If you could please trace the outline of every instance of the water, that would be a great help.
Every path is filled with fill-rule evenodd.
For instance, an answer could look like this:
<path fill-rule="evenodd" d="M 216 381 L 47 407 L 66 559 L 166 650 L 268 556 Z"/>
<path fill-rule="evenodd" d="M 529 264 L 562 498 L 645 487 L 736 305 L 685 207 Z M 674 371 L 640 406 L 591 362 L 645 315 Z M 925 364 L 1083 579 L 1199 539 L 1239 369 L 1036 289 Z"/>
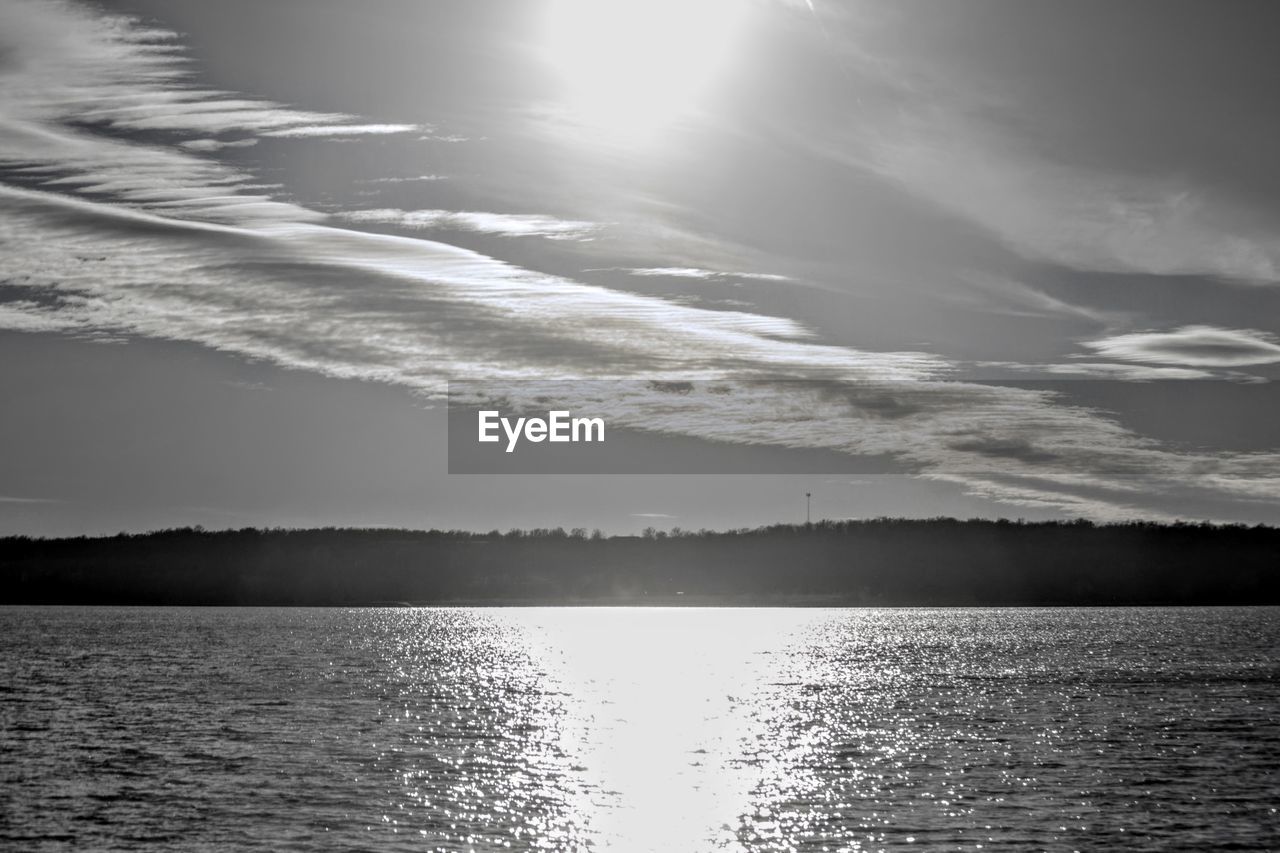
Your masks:
<path fill-rule="evenodd" d="M 765 609 L 226 609 L 0 608 L 0 848 L 28 851 L 69 849 L 296 850 L 555 850 L 679 851 L 1280 849 L 1280 609 L 951 610 Z"/>

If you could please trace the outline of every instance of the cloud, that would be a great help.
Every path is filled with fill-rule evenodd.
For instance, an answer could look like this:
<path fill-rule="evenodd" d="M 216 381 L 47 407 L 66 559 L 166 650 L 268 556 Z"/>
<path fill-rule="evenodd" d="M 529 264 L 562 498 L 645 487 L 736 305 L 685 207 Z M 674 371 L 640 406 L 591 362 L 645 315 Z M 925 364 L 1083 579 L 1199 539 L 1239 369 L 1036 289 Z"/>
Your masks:
<path fill-rule="evenodd" d="M 948 295 L 953 301 L 978 305 L 984 310 L 992 313 L 1018 317 L 1066 317 L 1104 326 L 1117 324 L 1124 318 L 1118 313 L 1110 313 L 1084 306 L 1069 303 L 1045 293 L 1023 282 L 1004 277 L 969 272 L 960 274 L 959 279 L 972 292 L 960 291 Z"/>
<path fill-rule="evenodd" d="M 23 306 L 23 322 L 82 326 L 196 342 L 333 375 L 392 381 L 434 392 L 451 376 L 479 375 L 504 376 L 606 372 L 699 375 L 723 370 L 842 371 L 854 375 L 922 376 L 942 369 L 939 359 L 919 353 L 869 353 L 812 343 L 807 330 L 790 320 L 747 313 L 698 309 L 528 271 L 471 251 L 436 242 L 260 216 L 247 210 L 248 227 L 180 219 L 37 191 L 0 188 L 0 241 L 26 247 L 10 260 L 16 286 L 64 296 L 56 307 Z"/>
<path fill-rule="evenodd" d="M 978 362 L 977 367 L 1011 371 L 1021 374 L 1031 374 L 1143 382 L 1158 380 L 1197 380 L 1222 378 L 1219 373 L 1195 368 L 1157 366 L 1103 362 L 1078 362 L 1052 363 Z M 1244 379 L 1240 376 L 1228 375 L 1232 379 Z"/>
<path fill-rule="evenodd" d="M 1080 270 L 1165 275 L 1204 275 L 1257 284 L 1280 283 L 1280 244 L 1266 231 L 1238 230 L 1226 224 L 1239 217 L 1210 200 L 1209 195 L 1173 177 L 1163 179 L 1117 174 L 1055 162 L 993 129 L 938 111 L 899 124 L 897 134 L 881 129 L 891 139 L 869 143 L 864 165 L 946 210 L 979 225 L 1021 255 Z"/>
<path fill-rule="evenodd" d="M 601 227 L 591 222 L 565 220 L 547 216 L 518 214 L 437 210 L 425 210 L 373 209 L 339 214 L 342 220 L 358 224 L 387 224 L 409 229 L 430 230 L 454 230 L 515 237 L 533 236 L 564 240 L 587 239 Z"/>
<path fill-rule="evenodd" d="M 1010 438 L 998 439 L 985 436 L 974 436 L 960 440 L 953 441 L 947 444 L 949 449 L 964 452 L 970 452 L 993 458 L 1015 460 L 1019 462 L 1037 464 L 1060 462 L 1061 457 L 1055 453 L 1035 447 L 1031 442 L 1024 438 Z"/>
<path fill-rule="evenodd" d="M 1237 367 L 1280 363 L 1280 342 L 1273 335 L 1255 330 L 1237 330 L 1200 325 L 1163 332 L 1152 331 L 1124 334 L 1087 342 L 1083 344 L 1104 356 L 1129 361 L 1197 367 Z"/>
<path fill-rule="evenodd" d="M 180 142 L 178 146 L 186 150 L 200 152 L 211 152 L 231 148 L 242 148 L 251 147 L 257 144 L 257 139 L 250 138 L 225 141 L 213 139 L 199 139 Z"/>
<path fill-rule="evenodd" d="M 933 380 L 947 365 L 928 355 L 904 353 L 869 353 L 816 343 L 790 321 L 740 313 L 704 311 L 529 272 L 473 252 L 425 240 L 346 230 L 307 222 L 257 224 L 252 228 L 179 221 L 42 192 L 1 190 L 0 242 L 26 246 L 14 271 L 25 288 L 61 296 L 52 302 L 18 301 L 4 316 L 34 330 L 93 330 L 188 341 L 327 375 L 395 383 L 438 395 L 449 378 L 536 379 L 552 376 L 649 376 L 672 381 L 714 375 L 831 376 L 827 383 L 722 383 L 715 391 L 672 394 L 670 384 L 645 382 L 637 393 L 614 381 L 598 399 L 571 383 L 559 397 L 571 410 L 592 410 L 618 426 L 688 435 L 719 441 L 828 449 L 850 454 L 892 456 L 921 476 L 957 482 L 981 496 L 1102 517 L 1121 517 L 1162 487 L 1185 482 L 1213 483 L 1212 492 L 1253 500 L 1268 487 L 1256 479 L 1272 469 L 1227 455 L 1168 453 L 1091 411 L 1060 404 L 1051 392 Z M 1073 493 L 1086 487 L 1105 492 L 1085 500 Z"/>
<path fill-rule="evenodd" d="M 447 176 L 431 174 L 424 174 L 424 175 L 401 177 L 384 177 L 365 179 L 360 180 L 359 183 L 372 184 L 388 184 L 418 182 L 431 182 L 448 180 Z"/>
<path fill-rule="evenodd" d="M 999 47 L 989 61 L 959 29 L 935 40 L 913 12 L 865 7 L 848 16 L 843 52 L 858 77 L 859 105 L 832 133 L 807 133 L 803 143 L 828 158 L 876 174 L 928 204 L 980 229 L 1022 257 L 1091 272 L 1205 276 L 1253 284 L 1280 284 L 1280 245 L 1276 217 L 1260 209 L 1255 200 L 1225 191 L 1212 177 L 1222 163 L 1196 163 L 1184 154 L 1182 167 L 1160 169 L 1160 158 L 1150 157 L 1140 169 L 1121 166 L 1117 157 L 1100 157 L 1098 152 L 1132 143 L 1130 128 L 1119 128 L 1091 113 L 1092 122 L 1072 123 L 1071 105 L 1058 105 L 1041 90 L 1071 89 L 1077 78 L 1047 57 L 1044 68 L 1024 54 L 1026 77 L 1014 80 L 987 65 L 1008 58 Z M 1142 110 L 1170 109 L 1170 104 L 1143 103 L 1138 110 L 1126 103 L 1125 121 Z M 1143 99 L 1154 101 L 1163 93 L 1151 91 Z M 1033 15 L 1038 20 L 1050 16 L 1043 10 Z M 1028 26 L 1029 18 L 1008 26 Z M 1130 47 L 1143 50 L 1141 38 Z"/>
<path fill-rule="evenodd" d="M 273 390 L 272 386 L 261 382 L 240 380 L 222 380 L 222 383 L 229 387 L 235 388 L 240 390 L 258 392 L 268 392 Z"/>
<path fill-rule="evenodd" d="M 85 327 L 81 319 L 68 314 L 46 310 L 46 306 L 31 300 L 19 300 L 0 304 L 0 329 L 23 332 L 61 332 L 74 331 Z"/>
<path fill-rule="evenodd" d="M 956 366 L 927 352 L 874 352 L 820 342 L 795 320 L 741 311 L 714 311 L 548 275 L 438 241 L 338 227 L 337 222 L 584 240 L 598 224 L 522 214 L 390 209 L 327 216 L 293 202 L 249 172 L 196 153 L 214 134 L 276 135 L 285 146 L 319 128 L 347 127 L 357 135 L 384 128 L 197 87 L 172 34 L 64 4 L 17 0 L 0 11 L 0 55 L 14 56 L 0 67 L 0 244 L 8 287 L 20 295 L 0 307 L 0 327 L 28 332 L 127 335 L 195 342 L 218 350 L 338 377 L 387 382 L 437 396 L 453 378 L 524 379 L 554 376 L 646 377 L 671 381 L 729 376 L 724 394 L 613 390 L 586 406 L 627 426 L 728 441 L 891 456 L 921 476 L 958 482 L 977 495 L 1104 517 L 1133 512 L 1155 491 L 1190 482 L 1219 497 L 1262 500 L 1279 494 L 1276 455 L 1170 453 L 1093 411 L 1063 404 L 1053 393 L 943 380 Z M 732 275 L 694 267 L 652 267 L 647 274 Z M 804 386 L 747 382 L 778 376 L 824 380 Z"/>
<path fill-rule="evenodd" d="M 61 0 L 8 0 L 0 10 L 0 45 L 7 60 L 7 75 L 17 74 L 34 89 L 22 88 L 3 97 L 6 122 L 23 121 L 46 122 L 74 121 L 78 125 L 106 131 L 135 133 L 193 133 L 205 136 L 231 132 L 276 136 L 307 136 L 423 131 L 420 125 L 360 123 L 346 114 L 300 110 L 263 99 L 242 97 L 192 84 L 191 63 L 174 32 L 140 24 L 135 18 L 105 14 Z"/>
<path fill-rule="evenodd" d="M 776 274 L 741 272 L 729 272 L 687 267 L 653 267 L 649 268 L 608 268 L 613 270 L 625 272 L 638 277 L 668 277 L 704 280 L 722 280 L 743 279 L 780 282 L 791 281 L 791 277 Z"/>
<path fill-rule="evenodd" d="M 323 137 L 369 135 L 383 135 L 416 132 L 421 130 L 421 126 L 406 124 L 329 124 L 327 125 L 310 125 L 286 127 L 263 132 L 262 136 L 287 138 Z"/>

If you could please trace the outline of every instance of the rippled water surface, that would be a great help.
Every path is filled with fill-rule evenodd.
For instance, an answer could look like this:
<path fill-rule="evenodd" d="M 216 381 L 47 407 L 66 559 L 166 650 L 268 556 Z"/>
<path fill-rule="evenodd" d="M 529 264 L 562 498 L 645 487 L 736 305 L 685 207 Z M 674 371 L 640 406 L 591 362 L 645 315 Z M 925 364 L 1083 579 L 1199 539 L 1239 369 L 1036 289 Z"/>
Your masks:
<path fill-rule="evenodd" d="M 0 608 L 0 845 L 6 849 L 519 850 L 715 851 L 720 850 L 1131 850 L 1280 849 L 1280 609 L 935 610 L 701 609 L 214 609 Z"/>

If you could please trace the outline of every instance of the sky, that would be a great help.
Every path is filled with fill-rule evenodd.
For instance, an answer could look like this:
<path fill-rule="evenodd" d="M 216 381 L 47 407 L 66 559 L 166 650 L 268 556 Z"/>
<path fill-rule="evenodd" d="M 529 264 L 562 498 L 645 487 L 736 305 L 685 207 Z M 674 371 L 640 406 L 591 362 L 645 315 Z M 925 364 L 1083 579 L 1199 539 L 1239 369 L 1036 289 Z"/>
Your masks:
<path fill-rule="evenodd" d="M 1280 186 L 1275 4 L 1166 0 L 927 0 L 829 3 L 818 0 L 541 0 L 537 2 L 273 0 L 0 1 L 0 533 L 60 535 L 181 526 L 601 527 L 733 527 L 803 519 L 807 491 L 816 517 L 935 516 L 1279 522 Z M 533 382 L 590 379 L 567 402 L 600 407 L 624 435 L 659 436 L 674 453 L 747 453 L 786 473 L 450 475 L 444 397 L 449 381 Z M 618 380 L 725 382 L 717 394 L 624 394 L 603 400 L 597 389 Z"/>

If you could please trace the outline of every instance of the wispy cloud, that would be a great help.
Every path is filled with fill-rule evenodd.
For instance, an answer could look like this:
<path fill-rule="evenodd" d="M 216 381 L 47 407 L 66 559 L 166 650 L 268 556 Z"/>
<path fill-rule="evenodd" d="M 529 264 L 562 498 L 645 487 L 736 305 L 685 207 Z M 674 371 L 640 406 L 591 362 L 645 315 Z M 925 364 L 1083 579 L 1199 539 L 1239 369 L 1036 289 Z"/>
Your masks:
<path fill-rule="evenodd" d="M 1219 378 L 1219 373 L 1200 369 L 1183 367 L 1171 367 L 1103 362 L 1070 361 L 1054 363 L 979 362 L 976 367 L 1011 371 L 1020 374 L 1031 374 L 1052 376 L 1118 380 L 1142 382 L 1160 380 L 1197 380 Z"/>
<path fill-rule="evenodd" d="M 175 32 L 141 25 L 133 18 L 103 15 L 92 9 L 59 0 L 8 0 L 0 10 L 0 33 L 6 56 L 6 76 L 21 75 L 23 86 L 6 94 L 3 99 L 6 122 L 70 122 L 107 131 L 211 134 L 228 133 L 285 136 L 345 135 L 368 133 L 395 133 L 424 130 L 419 125 L 362 123 L 347 115 L 300 110 L 263 99 L 249 98 L 193 85 L 190 62 Z"/>
<path fill-rule="evenodd" d="M 1170 331 L 1148 331 L 1117 335 L 1087 342 L 1083 345 L 1106 357 L 1138 362 L 1199 367 L 1237 367 L 1280 363 L 1280 343 L 1274 335 L 1254 330 L 1228 329 L 1199 325 L 1184 327 Z"/>
<path fill-rule="evenodd" d="M 640 372 L 710 374 L 735 369 L 816 372 L 844 371 L 854 375 L 924 376 L 944 368 L 943 361 L 921 353 L 871 353 L 810 342 L 807 330 L 790 320 L 746 313 L 698 309 L 531 272 L 471 251 L 431 241 L 252 216 L 249 227 L 187 221 L 39 191 L 0 189 L 6 203 L 0 217 L 0 239 L 26 248 L 11 263 L 17 286 L 61 293 L 65 297 L 53 307 L 24 306 L 23 316 L 57 316 L 58 322 L 189 340 L 337 375 L 399 382 L 432 391 L 456 375 L 526 376 Z"/>
<path fill-rule="evenodd" d="M 959 281 L 968 286 L 966 290 L 958 288 L 950 296 L 951 301 L 978 305 L 990 313 L 1022 317 L 1059 317 L 1072 318 L 1102 326 L 1113 326 L 1125 321 L 1125 317 L 1117 312 L 1109 312 L 1067 302 L 1036 289 L 1024 282 L 1005 277 L 968 272 L 958 275 Z"/>
<path fill-rule="evenodd" d="M 588 238 L 600 228 L 596 223 L 559 219 L 551 216 L 466 211 L 375 209 L 342 213 L 339 218 L 345 221 L 358 224 L 382 224 L 417 230 L 454 230 L 515 237 L 533 236 L 564 240 L 578 240 Z"/>
<path fill-rule="evenodd" d="M 373 184 L 390 184 L 424 182 L 431 182 L 448 180 L 448 176 L 432 174 L 423 174 L 423 175 L 400 177 L 384 177 L 361 179 L 358 183 Z"/>
<path fill-rule="evenodd" d="M 608 268 L 617 271 L 625 272 L 638 277 L 657 277 L 680 278 L 700 280 L 731 280 L 740 279 L 779 282 L 792 281 L 789 276 L 776 274 L 749 272 L 730 272 L 688 267 L 650 267 L 648 268 Z"/>
<path fill-rule="evenodd" d="M 63 502 L 57 499 L 0 495 L 0 503 L 17 504 L 40 504 L 61 503 Z"/>
<path fill-rule="evenodd" d="M 883 135 L 868 144 L 866 165 L 943 208 L 981 226 L 1018 253 L 1080 270 L 1168 275 L 1198 274 L 1254 283 L 1280 283 L 1280 244 L 1269 232 L 1237 229 L 1226 224 L 1238 218 L 1195 188 L 1171 176 L 1163 179 L 1111 173 L 1054 162 L 1013 139 L 1000 137 L 995 129 L 944 111 L 929 111 L 898 125 L 897 133 L 881 127 Z"/>
<path fill-rule="evenodd" d="M 46 306 L 30 300 L 18 300 L 0 304 L 0 329 L 24 332 L 62 332 L 73 331 L 84 327 L 82 319 L 60 311 L 49 311 Z"/>
<path fill-rule="evenodd" d="M 584 240 L 598 224 L 521 214 L 386 209 L 328 216 L 288 200 L 249 172 L 201 154 L 217 151 L 200 143 L 218 136 L 295 138 L 342 126 L 354 134 L 401 131 L 406 125 L 369 125 L 347 116 L 313 113 L 196 87 L 173 35 L 65 4 L 15 0 L 0 12 L 0 48 L 18 60 L 0 64 L 0 243 L 8 286 L 26 294 L 0 306 L 0 328 L 34 332 L 93 332 L 180 340 L 333 376 L 387 382 L 438 395 L 450 377 L 539 378 L 550 376 L 805 377 L 830 380 L 822 389 L 742 388 L 729 399 L 662 394 L 654 420 L 639 420 L 625 396 L 598 401 L 595 409 L 635 426 L 715 439 L 894 456 L 922 476 L 952 480 L 985 497 L 1101 516 L 1137 511 L 1152 490 L 1193 481 L 1221 496 L 1262 499 L 1280 494 L 1275 454 L 1176 454 L 1049 393 L 941 380 L 955 365 L 922 352 L 872 352 L 819 342 L 800 322 L 742 311 L 713 311 L 548 275 L 433 240 L 335 226 L 335 222 Z M 881 162 L 900 180 L 961 205 L 962 193 L 922 158 Z M 1059 238 L 1000 215 L 988 223 L 1016 242 L 1052 247 Z M 1130 245 L 1104 252 L 1159 267 L 1182 250 L 1161 236 L 1155 262 Z M 633 274 L 744 278 L 697 267 L 629 267 Z M 1257 266 L 1246 251 L 1233 269 Z M 983 206 L 965 215 L 996 217 Z M 1066 254 L 1084 257 L 1081 239 Z"/>
<path fill-rule="evenodd" d="M 295 126 L 264 131 L 263 136 L 285 138 L 325 137 L 338 136 L 383 135 L 416 132 L 421 130 L 421 126 L 406 124 L 328 124 Z"/>
<path fill-rule="evenodd" d="M 945 46 L 930 38 L 931 26 L 919 26 L 921 11 L 863 5 L 846 14 L 843 55 L 856 69 L 858 90 L 867 94 L 838 130 L 803 141 L 829 158 L 879 175 L 916 197 L 982 230 L 1021 256 L 1083 271 L 1164 275 L 1197 275 L 1253 284 L 1280 284 L 1280 243 L 1275 216 L 1191 170 L 1159 167 L 1157 157 L 1139 171 L 1090 150 L 1124 138 L 1124 132 L 1099 123 L 1089 143 L 1074 145 L 1052 130 L 1074 117 L 1040 92 L 1045 82 L 1031 75 L 1053 73 L 1053 83 L 1062 84 L 1063 70 L 1051 64 L 1028 68 L 1028 79 L 1012 80 L 988 67 L 962 34 Z"/>
<path fill-rule="evenodd" d="M 242 148 L 251 147 L 257 144 L 256 138 L 230 140 L 204 139 L 189 140 L 179 143 L 179 147 L 189 151 L 202 152 L 212 152 L 230 148 Z"/>

